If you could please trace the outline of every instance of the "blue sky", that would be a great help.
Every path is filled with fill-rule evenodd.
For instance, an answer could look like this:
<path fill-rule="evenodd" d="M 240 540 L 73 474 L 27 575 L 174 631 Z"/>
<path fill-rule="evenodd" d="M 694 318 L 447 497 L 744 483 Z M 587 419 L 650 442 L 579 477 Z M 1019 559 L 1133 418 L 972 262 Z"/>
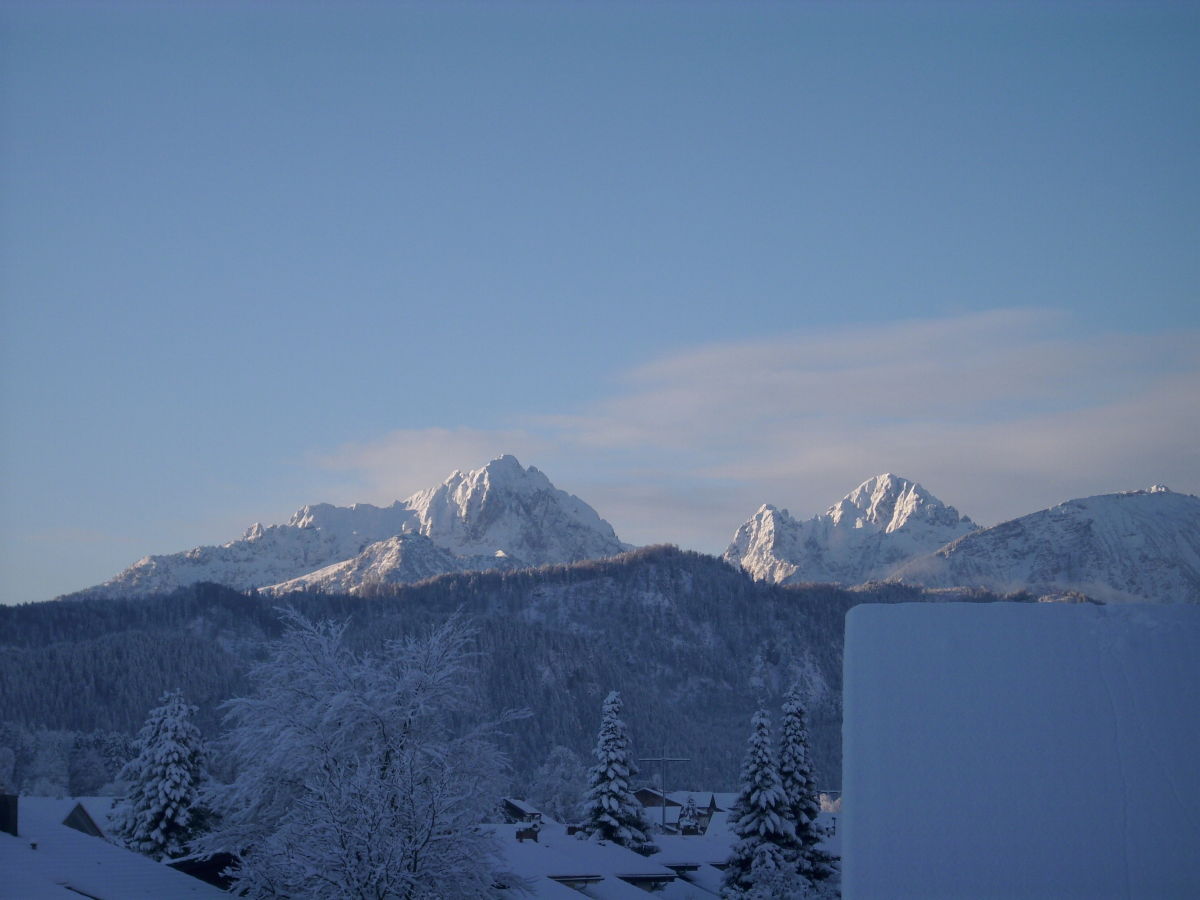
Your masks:
<path fill-rule="evenodd" d="M 762 501 L 811 515 L 885 469 L 913 478 L 984 525 L 1084 494 L 1162 483 L 1199 493 L 1200 299 L 1200 12 L 1194 4 L 479 3 L 475 4 L 7 3 L 0 9 L 0 603 L 39 600 L 99 582 L 143 555 L 234 539 L 251 521 L 280 522 L 304 502 L 388 502 L 508 451 L 591 503 L 630 542 L 668 541 L 716 552 Z"/>

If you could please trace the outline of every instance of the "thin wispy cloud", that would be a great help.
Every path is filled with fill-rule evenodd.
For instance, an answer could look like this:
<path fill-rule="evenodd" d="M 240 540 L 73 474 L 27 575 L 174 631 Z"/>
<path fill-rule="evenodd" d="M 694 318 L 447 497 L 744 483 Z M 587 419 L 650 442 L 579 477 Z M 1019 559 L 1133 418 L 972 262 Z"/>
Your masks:
<path fill-rule="evenodd" d="M 378 501 L 391 500 L 438 481 L 454 468 L 473 467 L 502 452 L 512 452 L 597 507 L 625 539 L 639 543 L 666 540 L 706 550 L 721 550 L 738 524 L 764 501 L 788 507 L 800 517 L 817 513 L 863 479 L 887 470 L 913 478 L 985 525 L 1082 494 L 1141 487 L 1158 480 L 1191 493 L 1199 488 L 1195 448 L 1200 445 L 1200 356 L 1196 334 L 1082 335 L 1068 316 L 1051 311 L 1017 309 L 705 346 L 651 361 L 618 377 L 614 393 L 591 407 L 531 418 L 505 431 L 428 429 L 396 431 L 367 444 L 346 446 L 320 463 Z"/>

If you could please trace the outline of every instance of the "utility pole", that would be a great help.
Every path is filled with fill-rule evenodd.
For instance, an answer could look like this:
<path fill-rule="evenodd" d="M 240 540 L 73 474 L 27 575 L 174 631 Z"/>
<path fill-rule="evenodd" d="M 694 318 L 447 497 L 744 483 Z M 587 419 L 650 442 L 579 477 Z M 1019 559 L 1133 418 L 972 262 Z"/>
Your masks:
<path fill-rule="evenodd" d="M 640 761 L 647 762 L 658 762 L 662 764 L 660 785 L 661 801 L 661 819 L 662 827 L 665 833 L 666 815 L 666 779 L 667 763 L 672 762 L 679 762 L 690 761 L 690 758 L 672 758 L 666 756 L 666 752 L 664 747 L 663 755 L 655 758 L 641 758 Z"/>

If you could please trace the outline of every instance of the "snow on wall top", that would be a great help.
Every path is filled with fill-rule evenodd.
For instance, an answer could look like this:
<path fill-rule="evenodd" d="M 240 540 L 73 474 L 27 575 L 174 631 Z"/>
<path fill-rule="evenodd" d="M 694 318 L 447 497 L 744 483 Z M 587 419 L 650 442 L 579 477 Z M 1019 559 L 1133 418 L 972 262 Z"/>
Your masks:
<path fill-rule="evenodd" d="M 1192 605 L 937 604 L 859 605 L 846 615 L 844 717 L 843 895 L 847 898 L 1051 897 L 1152 898 L 1200 896 L 1200 770 L 1194 759 L 1200 735 L 1200 609 Z"/>

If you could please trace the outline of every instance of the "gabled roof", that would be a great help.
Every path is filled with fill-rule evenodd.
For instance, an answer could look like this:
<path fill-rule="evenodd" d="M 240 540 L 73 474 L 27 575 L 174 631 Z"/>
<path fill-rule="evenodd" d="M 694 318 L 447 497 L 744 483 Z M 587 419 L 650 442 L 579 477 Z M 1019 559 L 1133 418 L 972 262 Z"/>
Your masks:
<path fill-rule="evenodd" d="M 63 824 L 63 820 L 76 813 L 77 799 L 23 798 L 19 802 L 18 837 L 0 833 L 0 870 L 5 874 L 0 889 L 22 900 L 79 900 L 80 895 L 107 900 L 149 900 L 205 898 L 228 898 L 228 894 L 143 856 Z"/>
<path fill-rule="evenodd" d="M 540 815 L 540 811 L 525 800 L 517 798 L 504 798 L 503 803 L 512 808 L 513 811 L 521 815 L 529 816 Z"/>
<path fill-rule="evenodd" d="M 547 881 L 587 881 L 586 895 L 598 898 L 644 897 L 646 893 L 623 880 L 643 878 L 673 880 L 676 872 L 657 862 L 611 842 L 597 841 L 566 834 L 565 826 L 552 820 L 545 820 L 536 840 L 517 841 L 516 833 L 522 826 L 507 824 L 486 826 L 497 836 L 506 865 L 513 873 L 530 881 L 536 888 L 534 896 L 560 896 L 548 889 L 543 893 L 541 885 Z"/>
<path fill-rule="evenodd" d="M 656 808 L 662 804 L 663 793 L 656 788 L 650 787 L 642 787 L 633 792 L 640 802 L 644 805 L 652 801 Z M 668 792 L 665 796 L 665 802 L 668 807 L 681 804 L 675 798 L 676 794 L 672 792 Z"/>

